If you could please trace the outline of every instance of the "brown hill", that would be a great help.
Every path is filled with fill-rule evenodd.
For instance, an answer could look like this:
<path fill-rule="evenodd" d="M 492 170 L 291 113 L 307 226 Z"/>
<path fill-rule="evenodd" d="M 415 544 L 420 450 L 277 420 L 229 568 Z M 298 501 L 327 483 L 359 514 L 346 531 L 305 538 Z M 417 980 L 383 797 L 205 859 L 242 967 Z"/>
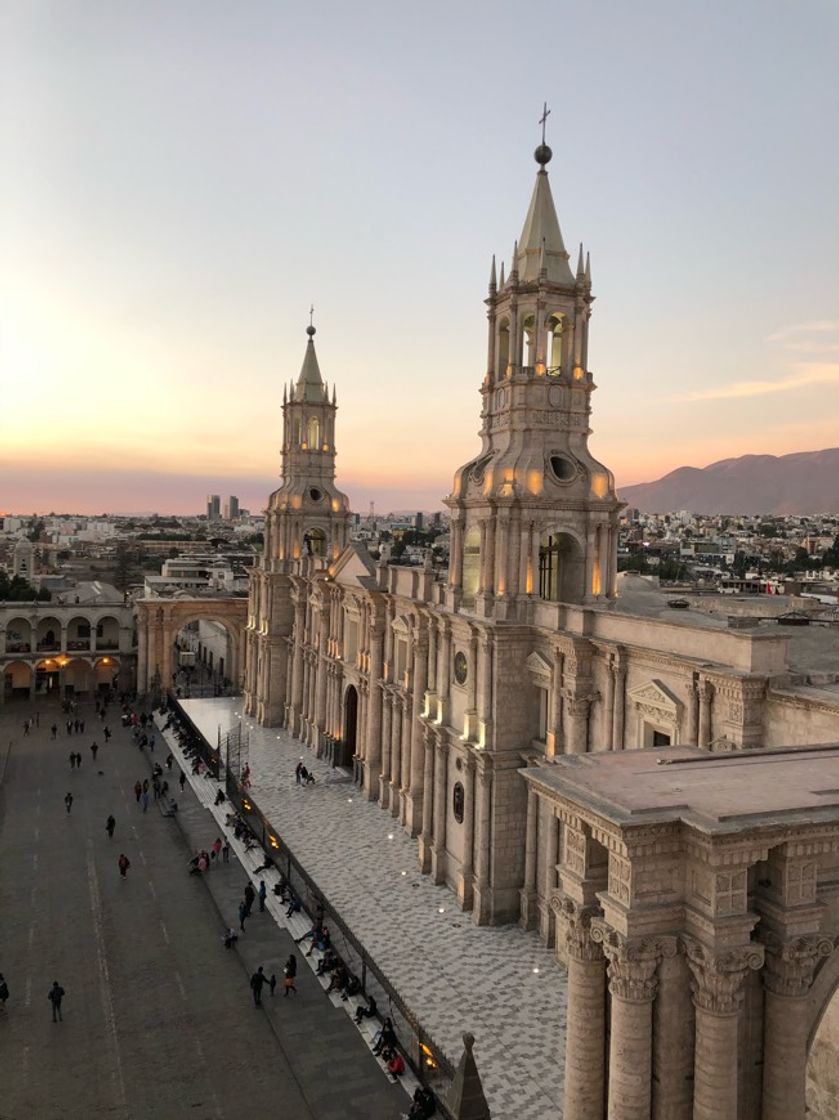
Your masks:
<path fill-rule="evenodd" d="M 839 447 L 819 451 L 795 453 L 782 456 L 748 455 L 716 462 L 704 468 L 680 467 L 656 481 L 620 488 L 620 498 L 630 506 L 646 512 L 663 512 L 683 510 L 704 514 L 768 514 L 785 515 L 839 512 Z"/>

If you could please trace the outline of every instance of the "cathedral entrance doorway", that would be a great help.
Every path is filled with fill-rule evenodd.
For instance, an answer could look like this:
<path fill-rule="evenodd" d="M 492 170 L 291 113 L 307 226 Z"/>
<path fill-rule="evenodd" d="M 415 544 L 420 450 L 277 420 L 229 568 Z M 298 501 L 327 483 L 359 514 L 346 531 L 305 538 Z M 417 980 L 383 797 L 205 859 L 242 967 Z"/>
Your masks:
<path fill-rule="evenodd" d="M 350 685 L 346 691 L 344 702 L 344 733 L 343 737 L 346 748 L 346 753 L 350 756 L 356 753 L 358 708 L 358 692 L 354 686 Z"/>

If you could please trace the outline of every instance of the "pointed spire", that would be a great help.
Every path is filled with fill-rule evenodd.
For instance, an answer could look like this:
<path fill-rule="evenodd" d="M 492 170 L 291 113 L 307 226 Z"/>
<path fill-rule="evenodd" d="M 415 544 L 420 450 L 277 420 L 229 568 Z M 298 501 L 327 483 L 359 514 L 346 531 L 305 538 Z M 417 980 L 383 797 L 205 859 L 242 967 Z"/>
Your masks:
<path fill-rule="evenodd" d="M 549 149 L 539 149 L 536 154 L 540 166 L 530 204 L 519 241 L 519 253 L 518 268 L 520 280 L 524 282 L 533 281 L 538 278 L 540 249 L 544 240 L 547 263 L 547 279 L 555 283 L 573 285 L 574 281 L 568 262 L 569 257 L 564 245 L 555 208 L 545 164 L 550 158 Z"/>
<path fill-rule="evenodd" d="M 519 254 L 518 245 L 518 241 L 515 241 L 511 260 L 510 271 L 511 280 L 513 276 L 518 274 L 518 258 Z"/>
<path fill-rule="evenodd" d="M 586 255 L 585 272 L 585 281 L 587 286 L 591 287 L 591 274 L 590 255 L 587 251 Z"/>
<path fill-rule="evenodd" d="M 466 1032 L 463 1036 L 464 1050 L 445 1103 L 449 1113 L 455 1120 L 490 1120 L 490 1113 L 473 1053 L 475 1039 L 472 1034 Z"/>
<path fill-rule="evenodd" d="M 584 274 L 584 266 L 583 243 L 581 242 L 579 247 L 579 251 L 576 274 L 578 279 L 582 279 Z"/>
<path fill-rule="evenodd" d="M 335 384 L 333 382 L 332 399 L 332 405 L 336 405 L 337 401 L 336 390 Z"/>
<path fill-rule="evenodd" d="M 505 279 L 505 266 L 503 261 L 501 262 L 500 271 L 499 288 L 502 289 L 504 288 L 506 280 Z"/>
<path fill-rule="evenodd" d="M 311 322 L 311 311 L 310 314 L 310 325 L 306 329 L 308 340 L 303 363 L 294 393 L 292 398 L 298 401 L 322 401 L 325 397 L 325 390 L 318 363 L 314 345 L 314 337 L 316 330 Z"/>
<path fill-rule="evenodd" d="M 496 265 L 495 254 L 493 254 L 492 259 L 491 270 L 489 282 L 489 290 L 490 294 L 494 294 L 497 290 L 496 271 Z"/>
<path fill-rule="evenodd" d="M 283 405 L 286 406 L 288 399 L 288 390 L 286 385 L 284 385 L 283 394 Z"/>

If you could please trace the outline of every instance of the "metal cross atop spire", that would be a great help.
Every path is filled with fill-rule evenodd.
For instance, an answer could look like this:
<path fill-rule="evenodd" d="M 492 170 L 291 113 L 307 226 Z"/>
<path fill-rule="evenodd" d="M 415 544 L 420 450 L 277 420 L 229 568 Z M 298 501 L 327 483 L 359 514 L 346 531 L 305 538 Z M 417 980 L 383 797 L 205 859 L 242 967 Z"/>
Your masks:
<path fill-rule="evenodd" d="M 546 141 L 546 121 L 551 112 L 548 108 L 546 103 L 543 103 L 543 113 L 538 122 L 542 127 L 542 136 L 541 142 L 544 147 Z"/>
<path fill-rule="evenodd" d="M 313 325 L 313 317 L 314 309 L 313 304 L 310 307 L 310 322 L 306 332 L 311 340 L 312 336 L 313 337 L 316 331 Z"/>

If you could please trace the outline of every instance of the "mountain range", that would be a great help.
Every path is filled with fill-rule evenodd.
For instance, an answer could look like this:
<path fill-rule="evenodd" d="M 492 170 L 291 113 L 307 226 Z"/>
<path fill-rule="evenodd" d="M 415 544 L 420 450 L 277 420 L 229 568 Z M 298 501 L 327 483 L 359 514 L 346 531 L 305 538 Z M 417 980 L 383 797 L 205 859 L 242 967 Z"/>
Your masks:
<path fill-rule="evenodd" d="M 819 451 L 794 453 L 781 456 L 765 455 L 747 455 L 722 460 L 701 468 L 685 466 L 677 468 L 656 481 L 618 488 L 621 501 L 644 512 L 662 512 L 685 510 L 700 514 L 764 514 L 785 515 L 831 513 L 839 511 L 839 447 Z"/>

